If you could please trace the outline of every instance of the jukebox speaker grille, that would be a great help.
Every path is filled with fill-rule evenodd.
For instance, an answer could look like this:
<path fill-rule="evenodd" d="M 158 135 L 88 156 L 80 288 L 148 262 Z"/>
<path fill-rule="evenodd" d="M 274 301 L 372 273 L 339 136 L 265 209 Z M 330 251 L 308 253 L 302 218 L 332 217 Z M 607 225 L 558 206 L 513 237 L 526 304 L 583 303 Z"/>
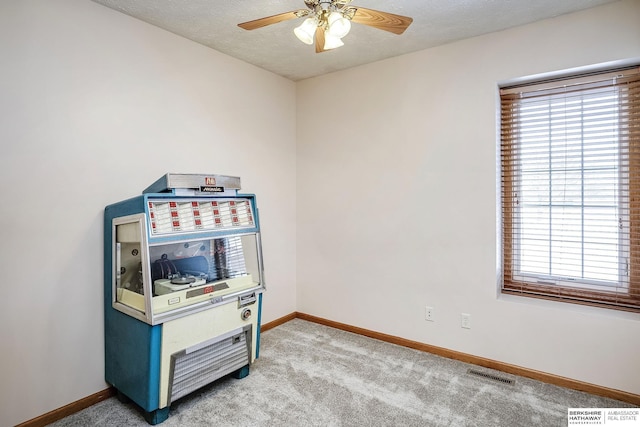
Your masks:
<path fill-rule="evenodd" d="M 209 342 L 175 353 L 171 357 L 171 365 L 169 391 L 170 398 L 169 403 L 186 395 L 193 391 L 210 383 L 249 364 L 251 359 L 251 325 L 216 338 Z"/>

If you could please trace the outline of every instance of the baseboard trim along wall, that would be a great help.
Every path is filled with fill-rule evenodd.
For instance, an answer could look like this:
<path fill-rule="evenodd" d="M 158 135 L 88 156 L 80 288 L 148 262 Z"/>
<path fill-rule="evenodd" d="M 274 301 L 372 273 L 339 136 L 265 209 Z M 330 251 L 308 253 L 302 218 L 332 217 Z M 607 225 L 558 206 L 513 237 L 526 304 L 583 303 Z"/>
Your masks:
<path fill-rule="evenodd" d="M 551 374 L 472 355 L 398 337 L 337 322 L 296 311 L 295 317 L 301 319 L 372 338 L 448 358 L 483 367 L 540 381 L 546 383 L 618 400 L 640 406 L 640 395 L 601 386 Z"/>
<path fill-rule="evenodd" d="M 304 320 L 394 344 L 479 366 L 536 380 L 547 383 L 596 395 L 614 399 L 640 406 L 640 395 L 613 389 L 538 371 L 464 353 L 362 328 L 299 312 L 295 312 L 260 326 L 261 333 L 267 331 L 296 318 Z M 116 392 L 114 388 L 108 388 L 33 419 L 20 424 L 15 427 L 43 427 L 95 404 L 114 396 Z"/>
<path fill-rule="evenodd" d="M 267 331 L 278 326 L 296 318 L 298 314 L 297 312 L 294 312 L 290 314 L 282 317 L 273 321 L 267 323 L 260 326 L 260 331 L 263 332 Z"/>
<path fill-rule="evenodd" d="M 115 395 L 116 393 L 115 389 L 110 387 L 74 402 L 35 418 L 24 422 L 15 427 L 43 427 L 82 410 L 95 404 L 105 400 Z"/>

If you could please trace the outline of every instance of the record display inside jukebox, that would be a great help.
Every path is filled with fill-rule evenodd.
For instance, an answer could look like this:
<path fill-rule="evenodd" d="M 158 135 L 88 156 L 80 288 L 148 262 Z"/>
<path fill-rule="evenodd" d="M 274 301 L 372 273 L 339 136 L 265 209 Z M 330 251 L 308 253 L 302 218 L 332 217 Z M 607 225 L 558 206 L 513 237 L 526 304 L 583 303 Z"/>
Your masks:
<path fill-rule="evenodd" d="M 148 269 L 151 287 L 151 314 L 154 318 L 163 313 L 168 313 L 176 309 L 223 296 L 259 286 L 260 268 L 258 247 L 259 243 L 257 233 L 246 234 L 148 245 Z M 135 222 L 116 225 L 116 271 L 121 272 L 116 277 L 116 301 L 143 314 L 145 307 L 144 292 L 145 292 L 141 243 L 130 239 L 128 229 L 140 225 Z"/>
<path fill-rule="evenodd" d="M 144 191 L 143 195 L 108 206 L 105 210 L 105 379 L 115 388 L 122 399 L 130 399 L 143 408 L 148 423 L 157 425 L 168 417 L 171 402 L 223 376 L 231 374 L 238 378 L 248 375 L 250 365 L 259 355 L 259 328 L 264 287 L 260 231 L 255 196 L 239 193 L 240 178 L 212 175 L 167 174 Z"/>

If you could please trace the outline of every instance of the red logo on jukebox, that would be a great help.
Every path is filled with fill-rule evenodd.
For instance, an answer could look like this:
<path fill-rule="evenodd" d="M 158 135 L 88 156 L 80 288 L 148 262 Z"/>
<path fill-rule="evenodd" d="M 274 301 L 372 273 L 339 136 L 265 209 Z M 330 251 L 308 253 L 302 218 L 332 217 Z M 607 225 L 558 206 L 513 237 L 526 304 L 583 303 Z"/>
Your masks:
<path fill-rule="evenodd" d="M 205 185 L 209 185 L 214 186 L 216 185 L 216 179 L 213 177 L 205 177 Z"/>

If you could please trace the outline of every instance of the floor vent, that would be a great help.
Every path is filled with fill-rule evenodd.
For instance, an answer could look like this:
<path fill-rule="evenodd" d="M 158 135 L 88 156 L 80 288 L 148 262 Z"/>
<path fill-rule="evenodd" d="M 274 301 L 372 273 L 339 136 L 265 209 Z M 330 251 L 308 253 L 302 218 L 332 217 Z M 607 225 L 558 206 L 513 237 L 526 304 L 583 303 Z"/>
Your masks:
<path fill-rule="evenodd" d="M 505 377 L 501 376 L 491 373 L 481 371 L 474 369 L 468 369 L 467 373 L 470 375 L 479 377 L 491 380 L 500 383 L 508 385 L 515 385 L 515 380 Z"/>

